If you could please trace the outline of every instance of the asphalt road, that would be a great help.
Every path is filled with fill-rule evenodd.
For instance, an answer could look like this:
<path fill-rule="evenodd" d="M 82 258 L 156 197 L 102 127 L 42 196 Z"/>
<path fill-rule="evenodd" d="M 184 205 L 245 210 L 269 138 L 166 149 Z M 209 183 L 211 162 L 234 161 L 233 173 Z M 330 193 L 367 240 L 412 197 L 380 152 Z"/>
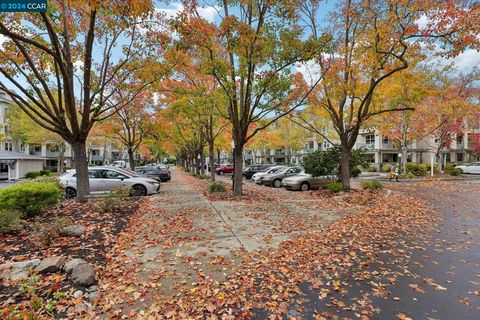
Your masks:
<path fill-rule="evenodd" d="M 340 278 L 346 290 L 334 294 L 335 298 L 350 303 L 356 301 L 364 301 L 368 308 L 339 308 L 331 304 L 331 295 L 326 299 L 318 299 L 319 292 L 306 283 L 301 288 L 303 292 L 301 308 L 289 306 L 289 315 L 301 319 L 381 319 L 473 320 L 480 319 L 480 180 L 465 182 L 439 182 L 431 184 L 398 183 L 386 184 L 390 188 L 412 193 L 429 201 L 439 213 L 439 224 L 421 239 L 398 239 L 398 246 L 405 249 L 405 258 L 393 257 L 387 254 L 379 255 L 378 263 L 362 266 L 352 266 L 352 270 Z M 358 281 L 358 274 L 369 274 L 368 280 Z M 269 317 L 267 312 L 256 313 L 256 319 Z M 369 310 L 369 313 L 361 313 L 361 310 Z"/>

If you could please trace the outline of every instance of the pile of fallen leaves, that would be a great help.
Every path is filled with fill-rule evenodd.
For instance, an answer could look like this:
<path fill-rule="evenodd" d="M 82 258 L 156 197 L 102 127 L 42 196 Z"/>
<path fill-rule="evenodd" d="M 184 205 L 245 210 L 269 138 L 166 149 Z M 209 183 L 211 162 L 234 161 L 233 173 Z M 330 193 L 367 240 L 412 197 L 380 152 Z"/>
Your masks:
<path fill-rule="evenodd" d="M 336 205 L 357 207 L 357 213 L 348 215 L 332 224 L 323 232 L 306 232 L 295 238 L 282 242 L 278 249 L 261 250 L 243 253 L 241 263 L 231 271 L 224 282 L 217 282 L 199 267 L 196 278 L 183 280 L 190 290 L 177 290 L 175 295 L 166 295 L 158 289 L 157 277 L 141 283 L 134 276 L 138 262 L 134 258 L 124 261 L 118 258 L 106 273 L 110 279 L 104 283 L 103 288 L 111 289 L 112 294 L 100 304 L 95 312 L 111 317 L 166 318 L 178 319 L 195 318 L 230 319 L 249 318 L 262 313 L 282 318 L 293 308 L 301 313 L 303 300 L 301 287 L 307 284 L 318 292 L 318 298 L 327 305 L 353 310 L 358 317 L 371 317 L 376 311 L 365 296 L 351 301 L 342 301 L 341 297 L 345 290 L 345 284 L 339 280 L 341 276 L 353 271 L 352 277 L 359 281 L 368 282 L 372 275 L 366 267 L 380 262 L 379 255 L 389 255 L 400 265 L 405 264 L 408 259 L 403 248 L 408 239 L 425 235 L 438 220 L 425 203 L 414 197 L 396 193 L 387 195 L 382 192 L 357 191 L 336 196 L 328 196 Z M 121 244 L 114 252 L 121 253 L 128 247 L 134 233 L 141 229 L 148 230 L 143 219 L 122 235 Z M 170 228 L 189 230 L 183 216 L 177 221 L 166 221 L 159 233 L 168 233 Z M 388 294 L 384 284 L 373 281 L 370 285 L 377 294 Z M 323 201 L 328 195 L 320 193 L 303 193 L 301 197 L 316 197 L 323 206 L 328 207 Z M 114 288 L 114 279 L 122 277 L 120 288 Z M 320 319 L 331 316 L 327 313 L 315 315 Z M 392 273 L 390 277 L 393 284 L 397 275 Z M 195 264 L 195 260 L 189 260 L 190 264 Z M 171 245 L 164 239 L 164 245 Z M 119 297 L 119 292 L 125 296 Z"/>
<path fill-rule="evenodd" d="M 98 210 L 95 201 L 80 203 L 73 200 L 62 201 L 56 208 L 41 213 L 38 217 L 26 219 L 23 228 L 17 232 L 0 236 L 0 263 L 41 259 L 51 256 L 59 255 L 64 256 L 68 259 L 80 258 L 85 260 L 97 268 L 107 262 L 107 253 L 116 242 L 118 234 L 125 228 L 131 217 L 135 213 L 142 201 L 138 199 L 130 199 L 126 204 L 116 210 L 104 212 Z M 56 310 L 51 313 L 64 312 L 70 304 L 70 296 L 74 289 L 72 284 L 63 273 L 39 276 L 32 285 L 35 289 L 35 295 L 25 293 L 20 290 L 24 282 L 32 281 L 28 279 L 20 282 L 12 282 L 5 280 L 0 285 L 0 311 L 4 308 L 13 308 L 31 310 L 30 305 L 38 296 L 46 301 L 55 294 L 59 297 L 55 303 Z M 85 232 L 80 238 L 65 237 L 58 234 L 55 235 L 47 232 L 59 221 L 65 221 L 62 223 L 81 225 L 85 228 Z"/>

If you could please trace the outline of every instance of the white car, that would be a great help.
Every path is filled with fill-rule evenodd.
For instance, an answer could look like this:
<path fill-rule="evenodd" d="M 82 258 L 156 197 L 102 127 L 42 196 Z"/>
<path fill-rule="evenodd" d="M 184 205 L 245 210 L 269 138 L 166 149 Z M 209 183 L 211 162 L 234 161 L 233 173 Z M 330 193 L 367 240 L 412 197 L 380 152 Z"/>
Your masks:
<path fill-rule="evenodd" d="M 463 173 L 468 174 L 480 174 L 480 162 L 473 162 L 469 164 L 456 166 L 456 168 L 461 169 Z"/>
<path fill-rule="evenodd" d="M 112 165 L 113 167 L 122 168 L 126 168 L 127 166 L 127 162 L 123 160 L 116 160 L 118 161 L 113 161 Z"/>
<path fill-rule="evenodd" d="M 267 174 L 273 173 L 280 170 L 280 169 L 287 168 L 284 166 L 273 166 L 275 167 L 270 167 L 266 169 L 263 171 L 255 173 L 252 177 L 252 181 L 258 184 L 260 184 L 260 177 L 261 177 Z"/>
<path fill-rule="evenodd" d="M 128 170 L 112 167 L 89 167 L 88 171 L 90 186 L 90 192 L 93 194 L 98 194 L 110 192 L 115 188 L 119 186 L 125 186 L 131 189 L 131 195 L 136 196 L 144 196 L 156 193 L 160 190 L 160 182 L 151 178 L 143 177 L 130 170 Z M 72 198 L 76 196 L 76 174 L 75 170 L 69 170 L 60 177 L 60 181 L 66 186 L 66 198 Z"/>

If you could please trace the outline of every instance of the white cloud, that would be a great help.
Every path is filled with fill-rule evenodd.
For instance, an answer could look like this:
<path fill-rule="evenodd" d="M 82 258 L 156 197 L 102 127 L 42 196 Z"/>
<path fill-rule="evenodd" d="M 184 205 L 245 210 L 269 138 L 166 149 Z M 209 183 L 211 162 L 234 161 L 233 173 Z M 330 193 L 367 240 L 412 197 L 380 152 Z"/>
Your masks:
<path fill-rule="evenodd" d="M 313 84 L 317 81 L 318 81 L 321 75 L 319 65 L 313 60 L 311 60 L 304 63 L 297 64 L 296 67 L 296 71 L 301 73 L 308 84 Z"/>
<path fill-rule="evenodd" d="M 453 59 L 454 65 L 461 71 L 466 72 L 470 71 L 473 67 L 480 64 L 480 52 L 473 49 L 468 49 Z"/>
<path fill-rule="evenodd" d="M 178 13 L 183 11 L 185 6 L 181 3 L 177 2 L 172 2 L 168 8 L 156 8 L 156 11 L 163 13 L 167 18 L 171 18 L 175 17 Z M 210 6 L 206 7 L 198 7 L 197 10 L 198 14 L 203 18 L 209 22 L 214 22 L 215 19 L 218 15 L 218 7 Z"/>
<path fill-rule="evenodd" d="M 209 22 L 214 22 L 215 19 L 218 15 L 218 7 L 214 7 L 210 6 L 211 7 L 201 7 L 197 9 L 200 16 Z"/>
<path fill-rule="evenodd" d="M 442 65 L 453 65 L 458 71 L 463 72 L 467 72 L 471 71 L 474 66 L 480 65 L 480 52 L 474 49 L 467 49 L 461 53 L 457 56 L 452 58 L 443 58 L 436 56 L 431 55 L 431 59 L 426 63 L 428 64 L 437 65 L 435 64 Z"/>
<path fill-rule="evenodd" d="M 7 41 L 8 38 L 3 35 L 0 35 L 0 50 L 3 46 L 3 43 Z"/>

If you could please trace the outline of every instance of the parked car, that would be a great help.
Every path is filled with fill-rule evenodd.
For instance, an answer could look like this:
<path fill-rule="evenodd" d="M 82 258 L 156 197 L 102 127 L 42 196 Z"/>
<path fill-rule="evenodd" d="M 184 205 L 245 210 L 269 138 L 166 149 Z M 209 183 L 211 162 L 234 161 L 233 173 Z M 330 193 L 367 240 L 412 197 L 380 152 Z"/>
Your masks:
<path fill-rule="evenodd" d="M 315 177 L 303 171 L 297 175 L 288 177 L 282 180 L 282 186 L 289 190 L 296 190 L 307 191 L 311 189 L 319 189 L 327 186 L 330 182 L 335 181 L 336 177 L 332 175 L 328 176 L 323 176 Z"/>
<path fill-rule="evenodd" d="M 136 173 L 142 176 L 146 176 L 160 181 L 163 182 L 170 181 L 171 179 L 171 174 L 168 168 L 163 168 L 159 166 L 146 166 L 142 167 L 136 167 L 135 170 Z"/>
<path fill-rule="evenodd" d="M 248 167 L 243 171 L 243 175 L 246 179 L 250 179 L 255 173 L 264 171 L 266 169 L 275 166 L 274 164 L 255 164 Z"/>
<path fill-rule="evenodd" d="M 281 187 L 281 181 L 285 178 L 289 176 L 296 175 L 303 171 L 303 168 L 299 167 L 287 167 L 285 168 L 280 170 L 276 172 L 264 175 L 260 177 L 260 183 L 263 185 L 272 186 L 277 188 Z"/>
<path fill-rule="evenodd" d="M 231 164 L 225 164 L 227 165 L 223 165 L 215 169 L 215 172 L 220 175 L 224 175 L 226 173 L 233 173 L 234 171 L 234 166 Z"/>
<path fill-rule="evenodd" d="M 252 181 L 258 184 L 260 184 L 260 177 L 265 176 L 263 175 L 274 173 L 287 167 L 285 166 L 275 166 L 264 169 L 263 171 L 255 173 L 252 177 Z"/>
<path fill-rule="evenodd" d="M 456 168 L 461 169 L 463 173 L 468 174 L 480 174 L 480 162 L 472 162 L 472 163 L 464 165 L 460 165 L 456 166 Z"/>
<path fill-rule="evenodd" d="M 143 177 L 129 170 L 112 167 L 88 167 L 88 173 L 90 185 L 90 190 L 92 194 L 106 193 L 111 191 L 118 186 L 125 186 L 131 189 L 131 195 L 138 196 L 144 196 L 156 193 L 160 190 L 160 182 L 156 180 L 147 177 Z M 60 180 L 66 187 L 66 197 L 71 198 L 75 197 L 77 192 L 76 171 L 72 169 L 63 174 L 60 178 Z"/>
<path fill-rule="evenodd" d="M 118 161 L 113 161 L 112 164 L 113 167 L 122 168 L 126 168 L 127 166 L 127 162 L 123 160 L 116 160 Z"/>

